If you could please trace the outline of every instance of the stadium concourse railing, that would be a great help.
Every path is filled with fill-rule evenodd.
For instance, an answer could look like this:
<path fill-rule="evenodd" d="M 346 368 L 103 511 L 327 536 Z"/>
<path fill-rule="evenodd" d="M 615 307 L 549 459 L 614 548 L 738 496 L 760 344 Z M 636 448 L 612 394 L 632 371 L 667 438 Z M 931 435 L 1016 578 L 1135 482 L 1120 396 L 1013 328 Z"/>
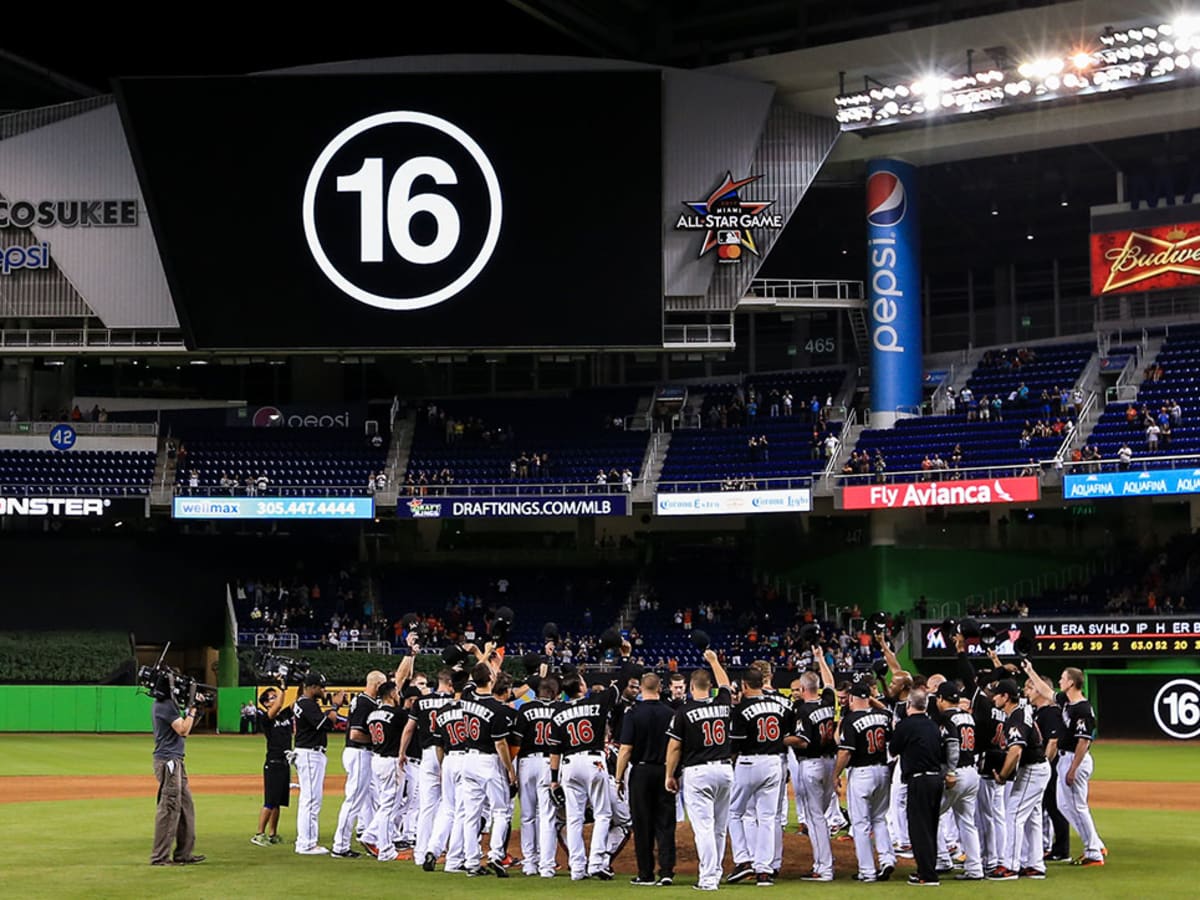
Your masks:
<path fill-rule="evenodd" d="M 684 480 L 658 481 L 657 488 L 659 493 L 690 493 L 761 491 L 812 489 L 814 478 L 811 474 L 793 476 L 779 476 L 767 478 L 756 478 L 751 475 L 732 475 L 726 478 L 714 478 L 698 480 Z"/>
<path fill-rule="evenodd" d="M 289 650 L 312 649 L 320 646 L 320 639 L 302 640 L 297 632 L 288 632 L 244 630 L 238 632 L 238 646 L 267 650 Z M 391 642 L 384 640 L 333 641 L 326 649 L 354 652 L 363 652 L 381 655 L 393 655 L 394 649 Z"/>
<path fill-rule="evenodd" d="M 439 484 L 417 485 L 401 484 L 397 486 L 398 497 L 429 496 L 460 497 L 541 497 L 593 495 L 597 496 L 629 493 L 619 481 L 600 484 L 595 482 L 569 483 L 529 483 L 517 481 L 489 484 Z M 630 488 L 640 485 L 642 479 L 634 479 Z"/>
<path fill-rule="evenodd" d="M 1017 477 L 1040 477 L 1043 472 L 1055 468 L 1055 459 L 1043 459 L 1019 464 L 933 469 L 927 471 L 922 469 L 859 473 L 838 473 L 832 477 L 836 486 L 884 484 L 982 479 Z"/>
<path fill-rule="evenodd" d="M 158 426 L 157 422 L 141 423 L 128 422 L 54 421 L 39 421 L 9 420 L 3 427 L 9 434 L 49 434 L 56 428 L 62 425 L 70 425 L 78 435 L 97 436 L 150 437 L 158 435 Z"/>
<path fill-rule="evenodd" d="M 1128 464 L 1121 463 L 1118 459 L 1112 457 L 1100 460 L 1066 461 L 1062 464 L 1063 474 L 1078 475 L 1119 472 L 1138 473 L 1150 473 L 1163 470 L 1188 469 L 1200 469 L 1200 453 L 1170 455 L 1134 456 Z"/>

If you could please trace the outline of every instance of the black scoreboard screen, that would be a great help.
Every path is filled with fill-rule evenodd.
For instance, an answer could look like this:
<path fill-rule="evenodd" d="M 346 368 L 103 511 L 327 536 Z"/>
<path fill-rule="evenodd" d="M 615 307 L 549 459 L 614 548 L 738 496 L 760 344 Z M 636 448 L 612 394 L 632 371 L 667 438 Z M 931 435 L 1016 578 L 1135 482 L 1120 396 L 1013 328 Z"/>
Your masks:
<path fill-rule="evenodd" d="M 995 648 L 999 657 L 1017 656 L 1016 644 L 1024 636 L 1031 644 L 1031 653 L 1036 657 L 1112 657 L 1129 658 L 1152 657 L 1193 657 L 1200 654 L 1200 619 L 1177 616 L 1114 617 L 1097 615 L 1054 618 L 977 619 L 993 626 L 997 637 Z M 923 620 L 916 623 L 918 638 L 912 654 L 917 658 L 949 658 L 956 655 L 952 637 L 943 634 L 942 622 Z M 977 638 L 968 638 L 966 650 L 970 656 L 986 656 L 986 649 Z"/>

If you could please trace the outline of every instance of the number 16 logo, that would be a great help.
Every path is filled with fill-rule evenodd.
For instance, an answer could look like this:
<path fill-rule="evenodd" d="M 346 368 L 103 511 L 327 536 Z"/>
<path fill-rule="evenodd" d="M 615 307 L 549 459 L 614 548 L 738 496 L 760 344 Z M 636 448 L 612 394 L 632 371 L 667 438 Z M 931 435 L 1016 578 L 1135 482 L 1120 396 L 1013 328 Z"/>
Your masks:
<path fill-rule="evenodd" d="M 308 175 L 303 198 L 303 226 L 310 252 L 321 271 L 341 292 L 364 304 L 387 310 L 416 310 L 440 304 L 462 292 L 486 268 L 498 242 L 502 218 L 502 197 L 495 169 L 479 144 L 461 128 L 442 118 L 417 111 L 392 111 L 363 118 L 341 131 L 321 152 Z M 357 211 L 352 228 L 345 214 L 347 195 L 357 195 Z M 431 153 L 412 152 L 418 147 L 434 148 Z M 459 205 L 447 193 L 457 192 Z"/>

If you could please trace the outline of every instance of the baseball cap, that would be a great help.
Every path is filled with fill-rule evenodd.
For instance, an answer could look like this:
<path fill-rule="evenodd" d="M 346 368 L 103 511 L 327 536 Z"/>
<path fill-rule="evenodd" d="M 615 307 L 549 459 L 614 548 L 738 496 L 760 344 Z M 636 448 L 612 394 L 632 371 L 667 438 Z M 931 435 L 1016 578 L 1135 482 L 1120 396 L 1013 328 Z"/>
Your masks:
<path fill-rule="evenodd" d="M 947 681 L 939 685 L 936 691 L 937 698 L 952 703 L 956 703 L 960 700 L 960 695 L 956 686 L 954 683 Z"/>
<path fill-rule="evenodd" d="M 872 697 L 872 686 L 870 682 L 865 680 L 861 680 L 852 683 L 849 689 L 849 694 L 852 696 L 866 699 Z"/>
<path fill-rule="evenodd" d="M 304 677 L 304 687 L 321 686 L 326 682 L 323 676 L 317 673 L 310 673 Z"/>
<path fill-rule="evenodd" d="M 1002 693 L 1014 698 L 1020 697 L 1020 691 L 1013 679 L 1006 678 L 998 681 L 991 686 L 990 691 L 993 695 L 998 693 Z"/>

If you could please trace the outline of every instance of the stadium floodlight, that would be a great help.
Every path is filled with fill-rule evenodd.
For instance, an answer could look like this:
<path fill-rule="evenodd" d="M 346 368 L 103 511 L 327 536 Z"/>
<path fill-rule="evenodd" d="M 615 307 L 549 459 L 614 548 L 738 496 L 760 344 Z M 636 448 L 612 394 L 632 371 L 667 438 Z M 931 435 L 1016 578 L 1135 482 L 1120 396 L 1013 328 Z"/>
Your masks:
<path fill-rule="evenodd" d="M 1109 95 L 1115 92 L 1194 79 L 1200 74 L 1200 16 L 1187 14 L 1168 22 L 1142 24 L 1120 30 L 1106 28 L 1091 45 L 1075 46 L 1057 53 L 1049 46 L 1044 53 L 1025 59 L 1011 59 L 1003 47 L 988 49 L 995 68 L 973 72 L 968 51 L 966 73 L 928 73 L 887 83 L 868 77 L 862 92 L 835 97 L 836 118 L 844 131 L 894 125 L 921 116 L 949 122 L 963 116 L 1026 108 L 1029 104 L 1066 98 Z"/>

